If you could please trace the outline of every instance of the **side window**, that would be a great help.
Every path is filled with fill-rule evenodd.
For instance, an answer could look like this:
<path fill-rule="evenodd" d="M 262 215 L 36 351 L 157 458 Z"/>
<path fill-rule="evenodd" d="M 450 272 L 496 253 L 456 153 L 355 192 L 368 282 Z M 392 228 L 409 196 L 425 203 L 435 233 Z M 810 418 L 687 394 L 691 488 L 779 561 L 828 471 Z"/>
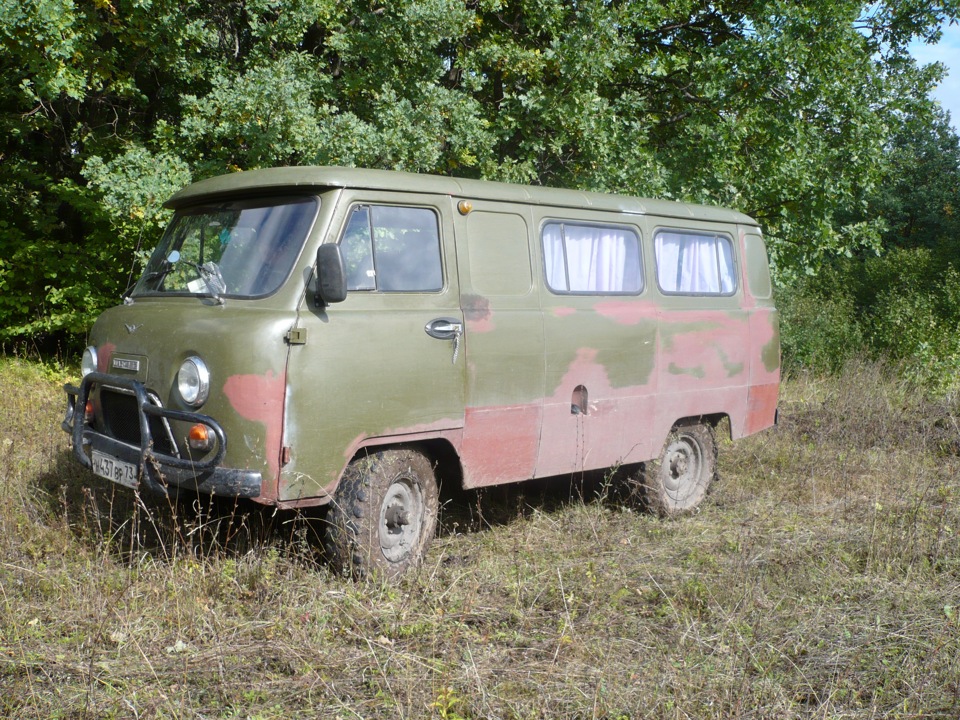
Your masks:
<path fill-rule="evenodd" d="M 655 247 L 658 284 L 664 293 L 687 294 L 728 295 L 736 291 L 736 278 L 732 244 L 730 238 L 723 235 L 677 230 L 659 230 L 655 235 Z"/>
<path fill-rule="evenodd" d="M 542 241 L 547 285 L 554 293 L 637 294 L 642 291 L 642 276 L 638 235 L 634 230 L 625 227 L 555 222 L 549 222 L 542 228 Z"/>
<path fill-rule="evenodd" d="M 767 256 L 763 240 L 759 234 L 747 233 L 745 237 L 745 256 L 744 260 L 747 270 L 747 281 L 751 294 L 758 299 L 769 299 L 772 294 L 772 290 Z"/>
<path fill-rule="evenodd" d="M 424 208 L 370 205 L 353 207 L 340 243 L 347 272 L 347 286 L 350 291 L 417 292 L 435 292 L 441 290 L 443 285 L 438 219 L 434 211 Z"/>

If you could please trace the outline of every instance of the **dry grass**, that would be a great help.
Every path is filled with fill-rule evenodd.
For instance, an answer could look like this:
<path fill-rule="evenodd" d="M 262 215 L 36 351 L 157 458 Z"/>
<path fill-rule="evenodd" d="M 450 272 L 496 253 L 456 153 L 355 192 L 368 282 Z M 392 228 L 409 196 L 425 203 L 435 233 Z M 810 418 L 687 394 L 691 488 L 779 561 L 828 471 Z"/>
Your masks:
<path fill-rule="evenodd" d="M 853 367 L 840 380 L 794 379 L 785 384 L 780 428 L 721 448 L 722 481 L 700 515 L 664 522 L 612 501 L 605 482 L 588 481 L 447 495 L 444 528 L 421 571 L 397 584 L 355 583 L 329 574 L 318 555 L 319 519 L 258 512 L 247 506 L 191 508 L 141 500 L 79 472 L 66 458 L 66 437 L 58 429 L 62 407 L 59 385 L 35 366 L 7 360 L 0 367 L 0 390 L 9 410 L 0 421 L 0 578 L 0 717 L 45 718 L 952 718 L 960 718 L 960 488 L 956 405 L 930 402 L 871 366 Z"/>

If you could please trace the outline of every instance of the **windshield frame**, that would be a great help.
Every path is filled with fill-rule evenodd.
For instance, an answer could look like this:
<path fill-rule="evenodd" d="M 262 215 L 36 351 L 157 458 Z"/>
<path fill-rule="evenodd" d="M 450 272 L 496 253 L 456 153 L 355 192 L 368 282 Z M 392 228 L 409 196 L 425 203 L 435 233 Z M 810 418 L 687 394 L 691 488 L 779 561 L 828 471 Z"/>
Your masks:
<path fill-rule="evenodd" d="M 151 297 L 211 297 L 215 299 L 259 299 L 274 295 L 284 287 L 296 267 L 319 216 L 321 199 L 318 195 L 288 193 L 199 200 L 177 208 L 129 295 L 133 299 Z M 251 255 L 240 255 L 243 244 L 235 243 L 231 257 L 239 273 L 263 275 L 267 260 L 275 264 L 267 284 L 255 280 L 247 292 L 231 291 L 231 273 L 227 267 L 225 288 L 221 291 L 215 282 L 210 282 L 211 269 L 216 276 L 220 276 L 220 267 L 216 264 L 227 258 L 230 240 L 241 229 L 250 231 L 248 226 L 238 221 L 246 213 L 247 219 L 261 211 L 268 218 L 274 209 L 284 209 L 278 219 L 286 221 L 280 231 L 264 232 L 264 240 L 258 240 L 256 230 L 252 231 L 253 243 L 245 252 L 252 253 L 256 250 L 261 263 Z M 200 227 L 202 248 L 204 217 L 214 218 L 235 214 L 235 222 L 228 226 L 217 224 L 224 231 L 206 238 L 212 256 L 210 262 L 196 262 L 206 258 L 202 252 L 196 259 L 184 260 L 180 254 L 195 228 Z M 194 277 L 184 288 L 163 289 L 167 277 L 182 261 Z M 222 239 L 225 231 L 227 239 Z"/>

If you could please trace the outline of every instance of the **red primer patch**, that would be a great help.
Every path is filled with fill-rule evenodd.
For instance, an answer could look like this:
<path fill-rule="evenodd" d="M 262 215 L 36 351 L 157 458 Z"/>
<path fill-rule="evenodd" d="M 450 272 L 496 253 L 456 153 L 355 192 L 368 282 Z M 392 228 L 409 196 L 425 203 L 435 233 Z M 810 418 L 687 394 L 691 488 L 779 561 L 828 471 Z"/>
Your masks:
<path fill-rule="evenodd" d="M 223 389 L 224 393 L 237 413 L 248 420 L 260 423 L 265 427 L 265 448 L 267 464 L 273 476 L 271 480 L 275 481 L 279 476 L 281 440 L 282 436 L 285 380 L 283 373 L 276 377 L 271 369 L 264 375 L 235 375 L 228 378 Z"/>
<path fill-rule="evenodd" d="M 116 350 L 116 345 L 111 343 L 105 343 L 97 350 L 97 371 L 103 373 L 109 372 L 110 364 L 112 357 Z"/>
<path fill-rule="evenodd" d="M 460 451 L 464 473 L 464 486 L 470 488 L 494 485 L 533 477 L 536 465 L 539 447 L 541 408 L 539 404 L 524 405 L 483 408 L 467 408 L 463 441 Z"/>
<path fill-rule="evenodd" d="M 772 425 L 776 416 L 779 391 L 779 383 L 773 383 L 766 385 L 749 387 L 748 408 L 745 429 L 745 434 L 757 432 Z"/>

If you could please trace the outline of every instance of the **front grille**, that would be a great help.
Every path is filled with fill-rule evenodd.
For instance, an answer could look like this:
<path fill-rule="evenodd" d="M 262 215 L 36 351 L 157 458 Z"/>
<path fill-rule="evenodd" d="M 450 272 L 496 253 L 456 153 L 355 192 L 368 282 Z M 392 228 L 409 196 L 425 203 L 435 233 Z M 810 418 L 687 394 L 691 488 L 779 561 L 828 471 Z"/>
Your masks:
<path fill-rule="evenodd" d="M 135 395 L 115 389 L 103 387 L 100 391 L 100 401 L 105 433 L 118 440 L 136 446 L 141 446 L 139 411 Z M 150 416 L 148 420 L 154 451 L 165 454 L 179 456 L 169 427 L 164 419 Z M 150 393 L 149 399 L 155 406 L 162 406 L 158 398 Z"/>

